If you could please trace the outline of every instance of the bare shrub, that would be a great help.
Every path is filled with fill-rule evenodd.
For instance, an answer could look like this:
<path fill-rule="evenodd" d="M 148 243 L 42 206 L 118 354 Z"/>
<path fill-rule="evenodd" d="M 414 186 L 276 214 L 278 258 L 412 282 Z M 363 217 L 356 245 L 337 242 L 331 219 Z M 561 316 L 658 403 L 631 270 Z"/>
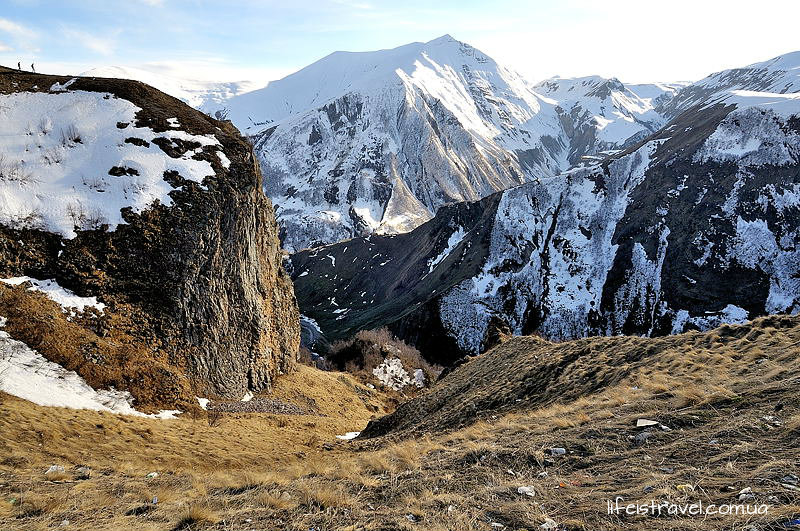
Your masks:
<path fill-rule="evenodd" d="M 53 129 L 53 125 L 52 120 L 48 117 L 42 117 L 38 124 L 37 129 L 41 134 L 46 135 L 50 133 Z"/>
<path fill-rule="evenodd" d="M 43 160 L 49 165 L 57 164 L 63 161 L 64 156 L 60 148 L 58 146 L 51 148 L 43 150 L 42 156 Z"/>
<path fill-rule="evenodd" d="M 98 230 L 102 229 L 108 225 L 108 221 L 102 211 L 98 208 L 94 208 L 91 212 L 87 213 L 80 228 L 84 230 Z"/>
<path fill-rule="evenodd" d="M 16 216 L 9 216 L 9 225 L 20 227 L 31 229 L 45 229 L 44 217 L 42 212 L 36 209 L 32 209 L 26 213 Z"/>
<path fill-rule="evenodd" d="M 82 184 L 85 186 L 94 190 L 103 190 L 107 184 L 105 180 L 101 177 L 87 177 L 83 176 L 82 179 Z"/>
<path fill-rule="evenodd" d="M 66 207 L 66 214 L 72 221 L 73 226 L 76 230 L 82 228 L 87 218 L 87 214 L 83 205 L 79 202 L 69 202 Z"/>
<path fill-rule="evenodd" d="M 210 428 L 214 428 L 219 426 L 221 424 L 223 416 L 223 412 L 219 410 L 213 409 L 208 409 L 206 415 L 207 423 Z"/>
<path fill-rule="evenodd" d="M 338 341 L 331 345 L 328 358 L 331 364 L 341 370 L 371 378 L 373 369 L 381 364 L 387 358 L 398 358 L 404 367 L 411 372 L 415 369 L 422 369 L 428 382 L 435 381 L 442 368 L 428 363 L 417 349 L 394 336 L 386 327 L 372 330 L 362 330 L 350 339 Z"/>
<path fill-rule="evenodd" d="M 298 352 L 297 360 L 299 363 L 319 369 L 328 371 L 331 370 L 330 364 L 323 358 L 315 354 L 310 350 L 304 346 L 301 346 Z"/>
<path fill-rule="evenodd" d="M 4 156 L 0 153 L 0 182 L 17 182 L 21 184 L 28 184 L 38 182 L 33 177 L 32 173 L 26 171 L 21 161 L 6 161 Z"/>
<path fill-rule="evenodd" d="M 65 128 L 62 128 L 60 134 L 60 142 L 62 146 L 67 147 L 76 144 L 82 143 L 82 137 L 73 123 Z"/>

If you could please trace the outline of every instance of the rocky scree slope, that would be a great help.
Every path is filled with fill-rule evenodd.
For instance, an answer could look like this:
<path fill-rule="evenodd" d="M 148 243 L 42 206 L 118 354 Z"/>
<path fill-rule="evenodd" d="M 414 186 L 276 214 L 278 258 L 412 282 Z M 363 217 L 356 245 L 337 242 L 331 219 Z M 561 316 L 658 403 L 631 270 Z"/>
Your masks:
<path fill-rule="evenodd" d="M 769 93 L 735 89 L 681 112 L 666 126 L 639 143 L 597 165 L 579 168 L 505 191 L 468 206 L 442 209 L 432 221 L 405 235 L 356 239 L 292 255 L 293 274 L 302 312 L 316 320 L 326 335 L 334 338 L 352 333 L 354 328 L 386 325 L 437 363 L 452 361 L 464 354 L 479 354 L 487 337 L 501 328 L 516 334 L 538 333 L 549 339 L 621 334 L 660 335 L 713 327 L 723 322 L 742 322 L 768 313 L 796 313 L 800 308 L 800 96 L 797 92 Z M 781 72 L 757 71 L 771 79 L 796 77 L 798 70 L 785 66 L 796 53 L 771 62 Z M 799 87 L 783 81 L 781 87 Z"/>
<path fill-rule="evenodd" d="M 27 290 L 4 287 L 2 312 L 9 334 L 53 358 L 62 346 L 42 339 L 58 323 L 66 329 L 62 342 L 77 341 L 68 364 L 91 382 L 130 391 L 138 401 L 161 406 L 195 402 L 192 394 L 240 397 L 246 392 L 268 389 L 275 376 L 292 368 L 299 344 L 298 313 L 291 283 L 282 266 L 277 227 L 271 204 L 263 194 L 261 176 L 249 145 L 230 124 L 219 122 L 142 83 L 124 80 L 36 75 L 3 69 L 0 79 L 0 276 L 51 279 L 80 296 L 98 298 L 106 307 L 93 315 L 75 317 L 73 312 L 57 316 L 48 309 L 33 311 L 39 302 L 25 302 Z M 111 380 L 99 378 L 113 362 L 132 369 L 120 372 Z M 147 361 L 157 360 L 159 374 L 134 372 Z M 38 314 L 43 322 L 30 321 Z"/>
<path fill-rule="evenodd" d="M 429 220 L 441 206 L 455 202 L 478 200 L 490 194 L 544 176 L 551 176 L 581 162 L 584 156 L 619 148 L 658 129 L 664 121 L 654 108 L 669 99 L 676 90 L 674 86 L 639 85 L 643 97 L 613 78 L 552 79 L 535 87 L 478 50 L 447 35 L 426 43 L 413 43 L 393 49 L 362 53 L 336 52 L 283 79 L 272 82 L 266 87 L 227 100 L 231 120 L 252 139 L 266 179 L 266 190 L 276 206 L 287 249 L 295 251 L 371 233 L 403 233 Z"/>

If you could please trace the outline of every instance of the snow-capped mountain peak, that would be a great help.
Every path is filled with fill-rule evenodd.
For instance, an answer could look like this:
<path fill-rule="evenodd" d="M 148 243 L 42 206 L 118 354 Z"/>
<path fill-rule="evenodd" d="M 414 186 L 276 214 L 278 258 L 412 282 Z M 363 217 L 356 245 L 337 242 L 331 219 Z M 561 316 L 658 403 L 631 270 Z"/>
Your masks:
<path fill-rule="evenodd" d="M 471 97 L 467 89 L 473 77 L 478 85 L 494 85 L 506 92 L 523 92 L 525 103 L 535 105 L 535 96 L 528 91 L 522 78 L 497 64 L 479 50 L 446 35 L 425 43 L 417 42 L 395 48 L 368 52 L 337 51 L 280 80 L 274 81 L 264 88 L 234 99 L 230 103 L 231 118 L 242 130 L 252 133 L 263 127 L 352 93 L 373 96 L 406 86 L 419 88 L 428 92 L 457 113 L 472 115 L 477 113 L 473 106 L 464 102 Z M 473 127 L 477 123 L 473 115 L 466 119 Z M 519 119 L 528 119 L 524 112 Z"/>
<path fill-rule="evenodd" d="M 391 49 L 366 52 L 336 52 L 262 89 L 233 98 L 227 103 L 233 122 L 252 138 L 265 176 L 266 190 L 276 205 L 286 232 L 286 246 L 295 250 L 374 232 L 405 232 L 427 220 L 444 204 L 480 199 L 488 194 L 559 172 L 582 161 L 584 156 L 623 147 L 629 141 L 645 136 L 662 125 L 650 99 L 640 98 L 616 79 L 586 78 L 562 93 L 558 79 L 551 90 L 541 90 L 474 47 L 446 35 L 428 42 L 417 42 Z"/>

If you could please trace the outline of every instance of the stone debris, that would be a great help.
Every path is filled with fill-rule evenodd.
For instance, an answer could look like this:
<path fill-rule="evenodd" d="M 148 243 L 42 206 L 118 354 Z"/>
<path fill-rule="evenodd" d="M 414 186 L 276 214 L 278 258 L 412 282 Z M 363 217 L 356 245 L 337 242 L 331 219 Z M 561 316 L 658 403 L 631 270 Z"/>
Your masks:
<path fill-rule="evenodd" d="M 643 431 L 639 433 L 633 438 L 633 442 L 634 446 L 643 446 L 652 435 L 652 432 L 648 431 Z"/>
<path fill-rule="evenodd" d="M 531 486 L 521 486 L 517 488 L 517 493 L 531 497 L 535 497 L 535 491 L 533 487 Z"/>
<path fill-rule="evenodd" d="M 755 495 L 752 491 L 752 487 L 747 487 L 739 491 L 738 496 L 738 501 L 751 501 L 755 499 Z"/>
<path fill-rule="evenodd" d="M 799 482 L 800 484 L 800 479 L 797 475 L 793 474 L 789 474 L 784 476 L 780 479 L 781 484 L 798 485 Z"/>
<path fill-rule="evenodd" d="M 558 529 L 558 525 L 554 520 L 550 518 L 546 518 L 543 524 L 540 525 L 540 529 L 541 529 L 545 531 L 554 531 Z"/>

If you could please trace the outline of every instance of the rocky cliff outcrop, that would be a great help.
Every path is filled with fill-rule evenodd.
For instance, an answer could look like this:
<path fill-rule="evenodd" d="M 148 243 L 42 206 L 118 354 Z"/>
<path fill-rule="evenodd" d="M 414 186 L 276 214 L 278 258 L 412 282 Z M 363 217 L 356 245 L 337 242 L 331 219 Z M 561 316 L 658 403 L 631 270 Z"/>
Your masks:
<path fill-rule="evenodd" d="M 185 401 L 188 393 L 240 397 L 247 392 L 268 389 L 275 376 L 292 368 L 299 344 L 299 319 L 291 282 L 281 266 L 282 255 L 272 205 L 263 193 L 260 172 L 249 145 L 230 124 L 217 121 L 142 83 L 111 79 L 54 77 L 3 70 L 0 74 L 0 113 L 7 142 L 0 147 L 3 158 L 0 183 L 0 277 L 27 277 L 52 280 L 79 295 L 97 297 L 107 307 L 87 325 L 92 335 L 76 347 L 90 352 L 105 336 L 130 344 L 132 354 L 159 366 L 171 391 L 154 396 L 137 387 L 136 379 L 122 371 L 111 381 L 95 378 L 94 384 L 129 389 L 134 396 L 157 405 Z M 101 352 L 87 360 L 63 354 L 78 373 L 104 374 L 102 366 L 118 358 Z M 12 336 L 30 328 L 28 340 L 35 342 L 36 328 L 21 325 L 26 317 L 7 305 L 2 309 Z M 48 344 L 40 338 L 36 346 L 47 356 Z"/>

